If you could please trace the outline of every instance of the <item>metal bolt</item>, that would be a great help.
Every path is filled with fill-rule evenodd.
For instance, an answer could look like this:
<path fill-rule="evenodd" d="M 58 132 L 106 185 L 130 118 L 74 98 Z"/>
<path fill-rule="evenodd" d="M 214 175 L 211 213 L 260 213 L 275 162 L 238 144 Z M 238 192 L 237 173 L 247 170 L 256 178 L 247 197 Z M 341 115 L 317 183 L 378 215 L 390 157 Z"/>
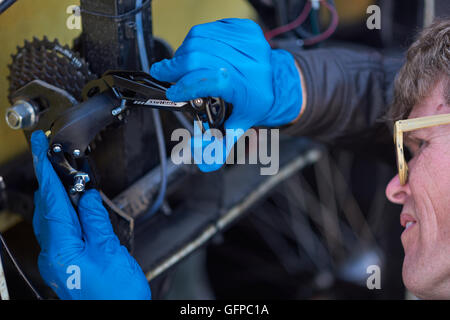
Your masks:
<path fill-rule="evenodd" d="M 62 151 L 62 147 L 59 145 L 54 145 L 52 149 L 54 153 L 58 153 Z"/>
<path fill-rule="evenodd" d="M 74 188 L 76 192 L 83 192 L 85 188 L 85 185 L 83 179 L 81 177 L 77 177 L 75 180 Z"/>
<path fill-rule="evenodd" d="M 112 112 L 111 112 L 113 116 L 117 116 L 121 111 L 121 108 L 119 107 L 114 109 L 113 108 Z"/>
<path fill-rule="evenodd" d="M 9 127 L 15 130 L 22 129 L 29 129 L 33 127 L 37 122 L 37 116 L 36 111 L 34 107 L 30 102 L 23 100 L 17 100 L 14 105 L 6 110 L 5 119 Z"/>
<path fill-rule="evenodd" d="M 15 111 L 8 111 L 6 115 L 6 120 L 9 126 L 13 128 L 20 128 L 21 118 Z"/>
<path fill-rule="evenodd" d="M 74 157 L 79 157 L 81 155 L 81 151 L 78 149 L 73 150 L 73 153 L 72 153 Z"/>
<path fill-rule="evenodd" d="M 123 112 L 126 108 L 126 101 L 124 100 L 122 100 L 120 106 L 112 110 L 111 113 L 114 116 L 116 116 Z"/>
<path fill-rule="evenodd" d="M 85 185 L 90 181 L 89 176 L 88 174 L 81 172 L 79 173 L 77 173 L 74 177 L 74 184 L 70 191 L 72 193 L 83 192 L 85 189 Z"/>
<path fill-rule="evenodd" d="M 194 98 L 193 102 L 195 106 L 200 107 L 202 106 L 204 102 L 203 103 L 203 99 L 199 98 L 195 99 Z"/>

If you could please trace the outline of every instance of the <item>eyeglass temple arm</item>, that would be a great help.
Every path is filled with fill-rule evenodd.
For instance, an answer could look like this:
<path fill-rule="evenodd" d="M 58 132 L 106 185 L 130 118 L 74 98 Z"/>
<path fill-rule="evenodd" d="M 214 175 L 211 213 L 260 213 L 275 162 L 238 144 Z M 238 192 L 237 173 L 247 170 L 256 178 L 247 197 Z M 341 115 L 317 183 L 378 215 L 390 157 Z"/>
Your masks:
<path fill-rule="evenodd" d="M 402 120 L 397 121 L 395 125 L 395 130 L 403 132 L 406 132 L 415 130 L 439 125 L 450 124 L 450 114 L 444 114 L 442 115 L 436 115 L 412 119 Z"/>

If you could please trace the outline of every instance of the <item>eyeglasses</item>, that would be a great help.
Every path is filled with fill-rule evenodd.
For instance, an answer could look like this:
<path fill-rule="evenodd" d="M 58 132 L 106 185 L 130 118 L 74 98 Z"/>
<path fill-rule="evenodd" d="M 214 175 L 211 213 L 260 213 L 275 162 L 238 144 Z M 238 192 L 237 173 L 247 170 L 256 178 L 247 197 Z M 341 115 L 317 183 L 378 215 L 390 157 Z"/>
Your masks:
<path fill-rule="evenodd" d="M 403 144 L 403 133 L 425 128 L 441 125 L 450 124 L 450 114 L 445 114 L 441 115 L 437 115 L 417 118 L 404 120 L 399 120 L 395 122 L 394 129 L 394 142 L 396 149 L 396 154 L 397 164 L 399 175 L 401 185 L 405 185 L 407 181 L 408 175 L 408 166 L 405 160 Z"/>

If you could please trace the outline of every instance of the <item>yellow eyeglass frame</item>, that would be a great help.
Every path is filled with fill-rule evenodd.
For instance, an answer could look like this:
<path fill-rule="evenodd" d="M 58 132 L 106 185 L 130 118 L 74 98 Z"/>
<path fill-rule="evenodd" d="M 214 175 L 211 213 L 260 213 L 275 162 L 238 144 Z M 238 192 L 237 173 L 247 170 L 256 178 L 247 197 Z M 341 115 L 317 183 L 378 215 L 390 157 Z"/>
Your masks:
<path fill-rule="evenodd" d="M 450 114 L 443 114 L 441 115 L 437 115 L 396 121 L 394 127 L 394 141 L 396 152 L 397 166 L 401 185 L 405 185 L 407 181 L 408 177 L 408 166 L 405 159 L 404 155 L 403 140 L 403 133 L 412 131 L 431 127 L 441 125 L 450 124 Z"/>

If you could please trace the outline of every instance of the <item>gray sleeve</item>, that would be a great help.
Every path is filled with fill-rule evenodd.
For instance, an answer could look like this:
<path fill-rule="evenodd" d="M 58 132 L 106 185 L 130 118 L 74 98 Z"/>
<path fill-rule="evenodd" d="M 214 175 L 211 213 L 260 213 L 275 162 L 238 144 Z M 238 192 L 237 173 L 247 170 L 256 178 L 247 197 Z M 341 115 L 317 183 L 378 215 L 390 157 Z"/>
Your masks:
<path fill-rule="evenodd" d="M 389 130 L 383 118 L 392 99 L 393 84 L 395 76 L 402 64 L 402 59 L 387 57 L 373 50 L 329 48 L 294 52 L 290 51 L 298 63 L 302 71 L 307 94 L 307 101 L 304 112 L 298 121 L 293 124 L 283 128 L 283 132 L 288 134 L 305 136 L 329 143 L 342 143 L 347 144 L 366 143 L 368 138 L 375 143 L 380 139 L 390 137 Z"/>

